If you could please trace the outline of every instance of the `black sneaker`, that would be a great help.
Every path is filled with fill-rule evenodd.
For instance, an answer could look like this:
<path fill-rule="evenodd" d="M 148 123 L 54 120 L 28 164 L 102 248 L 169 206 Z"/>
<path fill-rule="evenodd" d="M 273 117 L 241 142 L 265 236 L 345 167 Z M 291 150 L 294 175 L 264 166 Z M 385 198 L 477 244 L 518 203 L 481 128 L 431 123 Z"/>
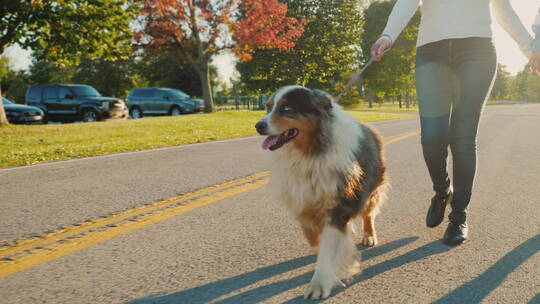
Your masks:
<path fill-rule="evenodd" d="M 459 224 L 454 223 L 450 222 L 444 234 L 443 241 L 444 244 L 454 246 L 460 245 L 462 243 L 467 239 L 468 233 L 468 227 L 467 223 Z"/>
<path fill-rule="evenodd" d="M 452 201 L 453 195 L 452 189 L 446 196 L 440 197 L 436 195 L 432 198 L 430 207 L 429 207 L 426 218 L 426 226 L 432 228 L 438 226 L 443 220 L 446 206 Z"/>

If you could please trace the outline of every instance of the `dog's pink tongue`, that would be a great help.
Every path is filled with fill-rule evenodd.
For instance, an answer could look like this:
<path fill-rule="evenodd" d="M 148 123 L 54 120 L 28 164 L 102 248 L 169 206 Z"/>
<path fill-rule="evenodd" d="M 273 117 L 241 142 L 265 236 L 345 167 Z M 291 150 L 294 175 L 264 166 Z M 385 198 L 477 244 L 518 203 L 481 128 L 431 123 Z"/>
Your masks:
<path fill-rule="evenodd" d="M 262 144 L 262 148 L 265 149 L 267 149 L 273 145 L 276 144 L 279 137 L 278 135 L 272 135 L 267 137 Z"/>

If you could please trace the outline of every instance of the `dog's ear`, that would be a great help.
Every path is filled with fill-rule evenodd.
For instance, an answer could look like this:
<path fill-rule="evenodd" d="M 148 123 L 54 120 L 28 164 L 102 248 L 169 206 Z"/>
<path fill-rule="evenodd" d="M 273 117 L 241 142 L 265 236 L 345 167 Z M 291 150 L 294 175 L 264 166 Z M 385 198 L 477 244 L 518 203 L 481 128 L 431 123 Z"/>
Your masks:
<path fill-rule="evenodd" d="M 333 106 L 333 98 L 327 93 L 323 91 L 319 90 L 313 90 L 314 100 L 314 102 L 324 109 L 327 110 L 331 109 Z"/>

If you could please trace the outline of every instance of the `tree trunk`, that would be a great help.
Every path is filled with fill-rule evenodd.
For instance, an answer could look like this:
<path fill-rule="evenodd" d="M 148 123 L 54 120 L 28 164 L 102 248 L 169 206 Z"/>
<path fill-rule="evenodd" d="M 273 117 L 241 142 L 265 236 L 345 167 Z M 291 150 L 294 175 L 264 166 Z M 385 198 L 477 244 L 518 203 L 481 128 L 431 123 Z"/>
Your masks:
<path fill-rule="evenodd" d="M 369 108 L 373 108 L 373 102 L 374 96 L 371 91 L 368 91 L 367 95 L 368 99 L 368 106 Z"/>
<path fill-rule="evenodd" d="M 208 62 L 206 61 L 202 61 L 201 64 L 201 74 L 200 72 L 201 79 L 201 83 L 203 95 L 203 98 L 205 102 L 205 112 L 208 113 L 213 112 L 214 110 L 213 98 L 212 93 L 210 79 L 209 69 Z"/>
<path fill-rule="evenodd" d="M 406 108 L 410 108 L 410 93 L 408 90 L 405 96 L 406 98 L 405 100 L 406 104 Z"/>
<path fill-rule="evenodd" d="M 9 125 L 9 121 L 7 119 L 4 108 L 2 95 L 1 88 L 1 84 L 0 87 L 0 126 Z"/>

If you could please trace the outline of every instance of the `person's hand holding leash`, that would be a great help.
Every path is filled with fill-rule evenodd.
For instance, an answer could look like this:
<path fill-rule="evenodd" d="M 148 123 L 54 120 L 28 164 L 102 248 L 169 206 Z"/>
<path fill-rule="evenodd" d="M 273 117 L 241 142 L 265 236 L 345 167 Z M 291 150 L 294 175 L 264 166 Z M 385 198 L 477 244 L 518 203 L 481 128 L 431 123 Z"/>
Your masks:
<path fill-rule="evenodd" d="M 380 61 L 382 58 L 385 52 L 389 50 L 391 48 L 392 42 L 391 38 L 387 35 L 382 35 L 382 36 L 378 38 L 376 42 L 372 45 L 371 50 L 371 54 L 375 61 Z"/>
<path fill-rule="evenodd" d="M 532 73 L 537 73 L 535 74 L 540 75 L 540 51 L 534 51 L 532 55 L 529 64 L 529 68 Z"/>

